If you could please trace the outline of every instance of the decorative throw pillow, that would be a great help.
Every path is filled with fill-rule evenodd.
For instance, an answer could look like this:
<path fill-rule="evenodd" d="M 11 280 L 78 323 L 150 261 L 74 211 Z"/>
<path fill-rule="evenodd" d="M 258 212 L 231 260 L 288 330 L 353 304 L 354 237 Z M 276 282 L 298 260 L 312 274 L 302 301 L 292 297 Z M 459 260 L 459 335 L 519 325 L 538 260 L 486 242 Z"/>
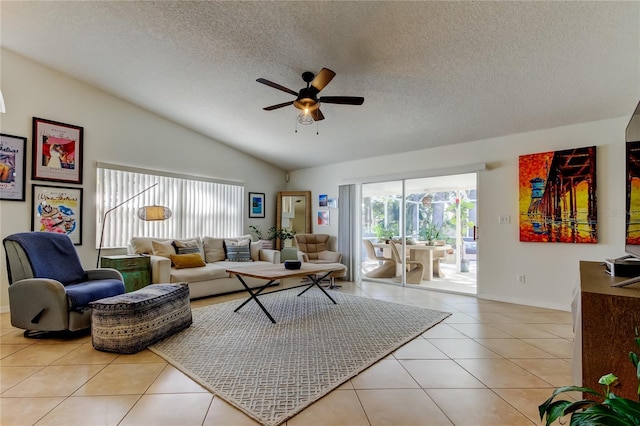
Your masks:
<path fill-rule="evenodd" d="M 199 242 L 195 239 L 191 240 L 175 240 L 171 243 L 174 247 L 177 254 L 181 254 L 200 253 Z"/>
<path fill-rule="evenodd" d="M 152 243 L 154 241 L 167 242 L 171 242 L 171 240 L 160 240 L 156 238 L 148 237 L 132 237 L 130 241 L 130 252 L 133 254 L 153 254 L 153 250 Z"/>
<path fill-rule="evenodd" d="M 224 242 L 225 244 L 226 260 L 230 261 L 239 262 L 252 262 L 250 247 L 251 242 L 249 239 L 239 240 L 240 241 L 226 240 Z"/>
<path fill-rule="evenodd" d="M 163 257 L 170 258 L 171 255 L 175 255 L 176 251 L 171 243 L 171 241 L 165 242 L 156 241 L 152 241 L 153 254 L 157 256 L 161 256 Z"/>
<path fill-rule="evenodd" d="M 192 253 L 188 254 L 174 254 L 169 256 L 176 269 L 182 269 L 198 267 L 207 266 L 199 253 Z"/>
<path fill-rule="evenodd" d="M 250 246 L 231 246 L 227 248 L 227 259 L 225 260 L 236 262 L 252 262 L 250 251 Z"/>
<path fill-rule="evenodd" d="M 203 246 L 205 257 L 205 262 L 210 263 L 220 261 L 224 261 L 225 259 L 224 240 L 221 238 L 203 237 Z"/>

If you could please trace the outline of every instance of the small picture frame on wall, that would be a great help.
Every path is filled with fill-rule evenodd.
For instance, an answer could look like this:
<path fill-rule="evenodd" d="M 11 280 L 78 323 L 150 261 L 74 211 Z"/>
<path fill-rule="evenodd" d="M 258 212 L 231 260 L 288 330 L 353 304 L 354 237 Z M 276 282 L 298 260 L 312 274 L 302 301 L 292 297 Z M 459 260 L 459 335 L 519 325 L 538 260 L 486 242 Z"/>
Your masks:
<path fill-rule="evenodd" d="M 322 194 L 320 195 L 319 196 L 319 207 L 327 207 L 328 203 L 328 198 L 327 194 Z"/>
<path fill-rule="evenodd" d="M 330 222 L 330 213 L 327 209 L 322 211 L 318 211 L 317 214 L 318 220 L 317 224 L 320 226 L 329 226 Z"/>
<path fill-rule="evenodd" d="M 249 192 L 249 218 L 265 218 L 265 194 L 263 193 Z"/>
<path fill-rule="evenodd" d="M 37 232 L 48 232 L 65 234 L 69 236 L 75 245 L 82 245 L 82 200 L 83 188 L 77 188 L 39 185 L 32 185 L 31 230 Z"/>
<path fill-rule="evenodd" d="M 83 136 L 83 127 L 53 121 L 40 118 L 33 117 L 33 133 L 32 137 L 33 155 L 32 180 L 39 180 L 81 184 L 82 180 Z"/>
<path fill-rule="evenodd" d="M 26 138 L 0 133 L 0 200 L 21 201 L 25 201 L 26 169 Z"/>

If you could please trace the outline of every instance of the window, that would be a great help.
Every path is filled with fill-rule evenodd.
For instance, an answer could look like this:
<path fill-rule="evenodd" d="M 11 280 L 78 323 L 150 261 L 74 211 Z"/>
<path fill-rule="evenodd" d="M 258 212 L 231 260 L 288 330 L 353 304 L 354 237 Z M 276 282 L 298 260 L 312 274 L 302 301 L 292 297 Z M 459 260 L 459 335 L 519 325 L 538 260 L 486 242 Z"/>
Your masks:
<path fill-rule="evenodd" d="M 97 168 L 96 215 L 96 248 L 99 247 L 103 217 L 106 211 L 124 202 L 122 206 L 110 212 L 106 218 L 104 226 L 103 248 L 118 248 L 127 247 L 132 236 L 141 236 L 174 239 L 182 239 L 200 236 L 220 237 L 241 235 L 243 227 L 244 186 L 240 183 L 158 172 L 99 163 Z M 162 205 L 171 209 L 173 215 L 167 221 L 144 221 L 137 218 L 136 213 L 139 208 L 148 205 Z M 155 184 L 159 185 L 126 202 L 125 201 Z"/>

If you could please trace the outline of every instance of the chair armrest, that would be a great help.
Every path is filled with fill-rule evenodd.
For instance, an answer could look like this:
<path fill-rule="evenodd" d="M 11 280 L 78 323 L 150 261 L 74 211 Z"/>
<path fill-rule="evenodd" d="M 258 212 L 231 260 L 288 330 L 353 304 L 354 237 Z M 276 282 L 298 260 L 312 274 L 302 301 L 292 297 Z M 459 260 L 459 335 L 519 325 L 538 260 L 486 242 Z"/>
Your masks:
<path fill-rule="evenodd" d="M 271 249 L 260 249 L 259 252 L 259 260 L 264 261 L 270 262 L 274 264 L 279 264 L 280 262 L 280 251 Z"/>
<path fill-rule="evenodd" d="M 56 280 L 41 278 L 31 278 L 18 281 L 10 285 L 8 291 L 9 295 L 11 322 L 13 326 L 29 330 L 63 330 L 68 328 L 68 301 L 64 286 Z"/>
<path fill-rule="evenodd" d="M 152 284 L 166 283 L 170 283 L 171 271 L 171 260 L 165 257 L 161 256 L 150 255 L 151 279 Z"/>
<path fill-rule="evenodd" d="M 304 263 L 308 263 L 309 262 L 309 258 L 307 254 L 301 251 L 298 251 L 297 254 L 298 260 L 299 260 Z"/>
<path fill-rule="evenodd" d="M 334 252 L 325 250 L 318 253 L 318 259 L 320 260 L 327 261 L 335 263 L 340 263 L 342 258 L 342 254 L 338 252 Z"/>
<path fill-rule="evenodd" d="M 111 268 L 100 268 L 98 269 L 88 269 L 84 271 L 87 273 L 87 278 L 90 280 L 116 279 L 124 282 L 123 276 L 118 270 Z"/>

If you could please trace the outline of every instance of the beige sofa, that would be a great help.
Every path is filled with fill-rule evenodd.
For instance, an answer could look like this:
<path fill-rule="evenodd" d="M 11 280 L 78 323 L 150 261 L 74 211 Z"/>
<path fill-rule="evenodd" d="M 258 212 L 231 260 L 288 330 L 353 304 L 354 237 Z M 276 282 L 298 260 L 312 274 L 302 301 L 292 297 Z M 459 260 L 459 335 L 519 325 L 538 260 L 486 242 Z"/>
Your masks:
<path fill-rule="evenodd" d="M 251 234 L 238 237 L 226 238 L 201 237 L 179 240 L 172 240 L 143 237 L 133 237 L 130 242 L 129 253 L 149 255 L 151 262 L 151 280 L 152 284 L 187 282 L 189 286 L 190 298 L 193 299 L 237 291 L 245 289 L 239 280 L 226 272 L 227 268 L 257 263 L 272 264 L 280 264 L 280 252 L 276 250 L 262 249 L 258 243 L 252 241 Z M 233 246 L 238 245 L 244 246 L 249 241 L 250 264 L 246 261 L 234 261 L 229 259 L 225 245 Z M 180 258 L 188 257 L 183 253 L 199 253 L 201 266 L 184 265 Z M 264 280 L 246 278 L 245 282 L 251 287 L 256 287 L 265 284 Z M 172 256 L 177 263 L 172 262 Z"/>

